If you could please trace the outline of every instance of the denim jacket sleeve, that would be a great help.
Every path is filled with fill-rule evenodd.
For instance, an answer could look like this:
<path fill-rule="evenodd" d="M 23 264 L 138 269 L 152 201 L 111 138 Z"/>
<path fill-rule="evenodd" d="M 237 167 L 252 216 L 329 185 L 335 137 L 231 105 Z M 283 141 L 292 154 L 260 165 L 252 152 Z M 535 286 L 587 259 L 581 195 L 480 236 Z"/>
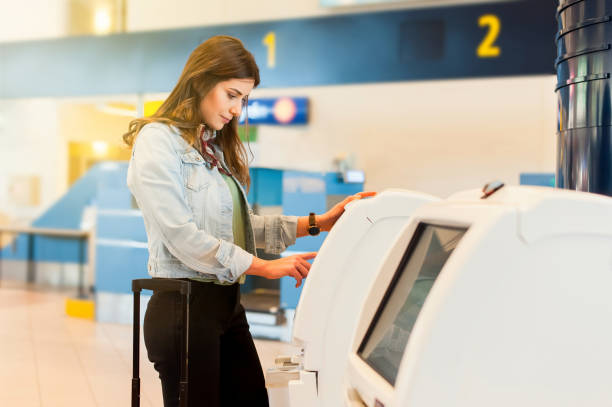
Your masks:
<path fill-rule="evenodd" d="M 294 244 L 296 240 L 297 230 L 297 216 L 271 215 L 256 215 L 251 212 L 251 221 L 255 237 L 255 244 L 257 248 L 264 249 L 265 252 L 273 254 L 279 254 L 289 246 Z"/>
<path fill-rule="evenodd" d="M 199 229 L 194 221 L 192 213 L 185 199 L 180 160 L 178 153 L 173 145 L 172 135 L 154 127 L 144 127 L 138 136 L 135 143 L 128 179 L 128 185 L 145 216 L 159 232 L 162 240 L 169 252 L 188 267 L 199 272 L 216 275 L 221 282 L 234 282 L 251 266 L 253 255 L 230 242 L 215 237 L 203 230 Z"/>

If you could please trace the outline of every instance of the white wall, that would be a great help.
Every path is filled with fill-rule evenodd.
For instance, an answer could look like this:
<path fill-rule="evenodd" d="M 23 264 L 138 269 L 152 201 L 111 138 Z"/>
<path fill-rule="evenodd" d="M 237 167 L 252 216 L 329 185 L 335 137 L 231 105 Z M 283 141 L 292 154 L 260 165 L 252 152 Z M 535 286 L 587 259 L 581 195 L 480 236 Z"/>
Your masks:
<path fill-rule="evenodd" d="M 124 95 L 115 98 L 46 99 L 18 99 L 0 100 L 0 223 L 7 223 L 6 216 L 10 222 L 27 223 L 40 215 L 68 190 L 69 142 L 84 142 L 103 141 L 112 146 L 123 146 L 121 136 L 127 129 L 131 117 L 108 114 L 98 108 L 109 102 L 123 101 L 129 103 L 135 103 L 135 98 Z M 34 176 L 40 178 L 40 205 L 16 205 L 9 188 L 16 176 Z"/>
<path fill-rule="evenodd" d="M 52 38 L 65 36 L 67 32 L 67 0 L 27 0 L 23 1 L 7 0 L 0 0 L 0 42 L 19 41 L 46 38 Z"/>
<path fill-rule="evenodd" d="M 50 99 L 31 99 L 27 100 L 8 100 L 0 101 L 0 211 L 6 214 L 14 221 L 27 221 L 37 216 L 42 210 L 55 202 L 65 192 L 67 185 L 67 145 L 58 132 L 58 102 Z M 40 176 L 40 206 L 18 206 L 11 202 L 11 197 L 7 190 L 13 176 Z"/>
<path fill-rule="evenodd" d="M 513 0 L 404 0 L 391 2 L 387 4 L 375 4 L 362 6 L 326 7 L 320 7 L 320 0 L 175 0 L 171 2 L 162 0 L 127 0 L 127 13 L 126 23 L 127 31 L 141 31 L 176 28 L 194 26 L 227 24 L 241 22 L 268 21 L 272 20 L 332 15 L 340 13 L 365 12 L 404 8 L 414 8 L 461 4 L 480 3 L 507 2 Z"/>
<path fill-rule="evenodd" d="M 398 187 L 427 192 L 443 197 L 462 189 L 473 188 L 492 180 L 501 180 L 511 184 L 518 184 L 520 172 L 554 172 L 556 139 L 555 130 L 556 98 L 554 91 L 555 76 L 522 77 L 395 83 L 362 85 L 318 87 L 280 90 L 256 89 L 252 97 L 288 95 L 309 97 L 311 101 L 311 118 L 308 126 L 296 128 L 260 126 L 258 144 L 253 148 L 256 155 L 253 165 L 328 171 L 333 169 L 332 162 L 335 156 L 355 153 L 357 165 L 366 171 L 366 188 L 376 190 Z"/>

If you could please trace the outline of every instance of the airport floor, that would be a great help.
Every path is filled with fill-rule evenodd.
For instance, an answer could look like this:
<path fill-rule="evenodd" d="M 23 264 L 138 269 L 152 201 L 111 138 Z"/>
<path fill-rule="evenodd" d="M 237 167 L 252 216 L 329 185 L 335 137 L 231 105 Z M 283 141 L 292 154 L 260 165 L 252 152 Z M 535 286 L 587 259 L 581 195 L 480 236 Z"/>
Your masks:
<path fill-rule="evenodd" d="M 132 366 L 132 326 L 96 322 L 66 316 L 64 311 L 66 294 L 32 287 L 12 287 L 3 282 L 0 290 L 0 406 L 41 407 L 61 406 L 98 407 L 107 406 L 114 407 L 130 405 Z M 147 358 L 141 334 L 141 406 L 163 406 L 160 383 L 156 373 Z M 293 353 L 293 346 L 281 342 L 256 340 L 256 345 L 265 371 L 272 366 L 275 355 Z"/>

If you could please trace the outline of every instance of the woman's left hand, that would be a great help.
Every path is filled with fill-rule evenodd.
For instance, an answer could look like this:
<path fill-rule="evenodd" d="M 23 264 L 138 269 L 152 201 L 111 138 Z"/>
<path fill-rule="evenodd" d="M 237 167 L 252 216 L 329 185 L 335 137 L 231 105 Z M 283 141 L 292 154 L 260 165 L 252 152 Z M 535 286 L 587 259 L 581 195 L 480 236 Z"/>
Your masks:
<path fill-rule="evenodd" d="M 362 192 L 349 196 L 339 203 L 337 204 L 324 214 L 318 216 L 318 221 L 320 225 L 322 231 L 327 231 L 331 230 L 331 229 L 338 219 L 345 211 L 345 207 L 349 202 L 363 198 L 375 196 L 378 193 L 370 191 L 368 192 Z"/>

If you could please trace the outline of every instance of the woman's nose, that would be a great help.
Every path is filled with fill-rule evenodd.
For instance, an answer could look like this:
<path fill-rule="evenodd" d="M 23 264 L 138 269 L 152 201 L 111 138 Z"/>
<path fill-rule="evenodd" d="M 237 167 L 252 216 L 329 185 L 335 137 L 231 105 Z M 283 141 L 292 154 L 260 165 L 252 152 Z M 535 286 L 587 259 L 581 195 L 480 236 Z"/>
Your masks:
<path fill-rule="evenodd" d="M 230 113 L 234 116 L 238 117 L 241 113 L 241 104 L 239 101 L 236 105 L 236 103 L 232 105 L 230 109 Z"/>

